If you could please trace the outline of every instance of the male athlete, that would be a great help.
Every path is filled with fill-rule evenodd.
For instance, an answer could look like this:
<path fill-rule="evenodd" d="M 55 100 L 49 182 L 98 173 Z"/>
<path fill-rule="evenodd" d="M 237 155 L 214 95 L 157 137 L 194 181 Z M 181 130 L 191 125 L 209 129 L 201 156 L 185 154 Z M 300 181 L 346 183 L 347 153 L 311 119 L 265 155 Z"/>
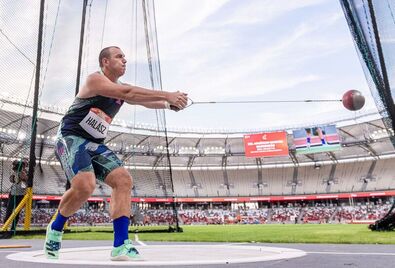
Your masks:
<path fill-rule="evenodd" d="M 134 260 L 140 257 L 138 252 L 131 244 L 128 238 L 128 230 L 131 207 L 130 201 L 132 184 L 132 178 L 116 155 L 104 143 L 110 124 L 124 102 L 141 105 L 153 109 L 164 109 L 181 110 L 187 106 L 187 94 L 180 92 L 170 92 L 151 90 L 122 83 L 118 79 L 125 73 L 127 60 L 120 48 L 112 46 L 103 49 L 100 53 L 99 58 L 100 71 L 89 75 L 85 83 L 81 88 L 73 103 L 61 121 L 55 146 L 55 152 L 65 172 L 67 178 L 71 183 L 71 188 L 64 193 L 60 202 L 55 220 L 48 225 L 44 250 L 47 258 L 58 260 L 64 225 L 68 218 L 76 212 L 91 195 L 95 189 L 96 179 L 103 181 L 112 188 L 110 207 L 110 215 L 113 220 L 114 236 L 113 248 L 111 254 L 111 260 Z"/>

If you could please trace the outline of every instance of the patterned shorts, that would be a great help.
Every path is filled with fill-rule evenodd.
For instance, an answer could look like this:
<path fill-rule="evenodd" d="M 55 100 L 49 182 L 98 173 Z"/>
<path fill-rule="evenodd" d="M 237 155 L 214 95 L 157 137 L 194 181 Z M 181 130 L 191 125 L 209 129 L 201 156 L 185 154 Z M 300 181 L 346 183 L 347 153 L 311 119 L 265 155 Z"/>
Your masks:
<path fill-rule="evenodd" d="M 72 178 L 81 171 L 94 172 L 98 180 L 104 181 L 107 175 L 113 170 L 119 167 L 123 166 L 122 162 L 106 145 L 95 143 L 77 136 L 70 135 L 65 137 L 59 136 L 55 142 L 55 154 L 62 166 L 68 180 L 71 181 Z"/>

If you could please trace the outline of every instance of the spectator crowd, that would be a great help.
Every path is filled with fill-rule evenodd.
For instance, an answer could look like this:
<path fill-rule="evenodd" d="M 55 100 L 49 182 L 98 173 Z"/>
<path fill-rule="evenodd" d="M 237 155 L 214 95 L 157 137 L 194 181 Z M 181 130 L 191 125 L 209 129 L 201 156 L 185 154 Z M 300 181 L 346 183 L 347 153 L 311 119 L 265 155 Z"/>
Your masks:
<path fill-rule="evenodd" d="M 385 204 L 375 204 L 371 203 L 359 204 L 353 206 L 345 205 L 341 206 L 333 205 L 317 204 L 313 206 L 303 206 L 299 204 L 289 204 L 286 206 L 272 206 L 271 208 L 245 209 L 241 207 L 233 210 L 224 208 L 207 209 L 199 208 L 178 209 L 178 219 L 180 224 L 187 225 L 237 224 L 262 224 L 295 223 L 349 223 L 355 221 L 374 221 L 384 216 L 392 205 L 389 202 Z M 134 211 L 134 221 L 132 216 L 132 224 L 143 225 L 163 225 L 174 224 L 175 219 L 173 209 L 138 209 Z M 78 211 L 69 219 L 68 224 L 72 226 L 85 226 L 102 225 L 111 224 L 111 219 L 107 210 L 101 209 L 86 208 Z M 54 208 L 33 208 L 31 226 L 46 226 L 56 211 Z M 23 210 L 19 221 L 19 225 L 23 225 L 24 213 Z M 1 218 L 5 215 L 5 208 L 1 209 Z"/>

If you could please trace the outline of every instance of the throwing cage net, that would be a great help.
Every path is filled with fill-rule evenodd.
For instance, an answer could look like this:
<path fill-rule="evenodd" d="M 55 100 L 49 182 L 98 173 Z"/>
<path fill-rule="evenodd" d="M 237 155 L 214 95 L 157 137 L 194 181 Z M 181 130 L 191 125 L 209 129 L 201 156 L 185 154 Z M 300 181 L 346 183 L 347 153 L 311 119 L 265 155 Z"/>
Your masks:
<path fill-rule="evenodd" d="M 386 128 L 392 132 L 395 128 L 395 108 L 394 104 L 395 90 L 393 86 L 395 82 L 395 48 L 392 41 L 395 35 L 395 2 L 388 0 L 340 0 L 341 4 L 358 52 L 363 69 L 371 91 Z M 369 228 L 374 231 L 381 230 L 393 230 L 395 226 L 395 218 L 394 205 L 389 212 Z M 390 135 L 390 139 L 393 145 L 395 145 L 395 137 Z"/>
<path fill-rule="evenodd" d="M 20 192 L 23 196 L 30 195 L 20 210 L 19 228 L 25 218 L 24 230 L 30 230 L 31 225 L 42 229 L 48 223 L 68 185 L 66 178 L 54 154 L 54 142 L 60 120 L 73 100 L 80 86 L 89 74 L 99 70 L 98 57 L 100 50 L 105 47 L 114 45 L 120 47 L 128 60 L 126 73 L 120 80 L 127 83 L 158 90 L 162 89 L 154 0 L 102 1 L 95 0 L 73 1 L 47 1 L 43 0 L 29 1 L 0 0 L 0 42 L 2 49 L 0 56 L 0 198 L 0 216 L 2 231 L 6 231 L 13 227 L 11 223 L 5 224 L 7 207 L 11 189 L 16 183 L 9 179 L 15 172 L 12 162 L 26 160 L 30 163 L 25 169 L 29 176 L 26 182 L 21 182 Z M 167 136 L 165 110 L 150 110 L 142 107 L 125 104 L 118 115 L 114 119 L 105 144 L 117 154 L 133 177 L 134 186 L 131 198 L 155 197 L 164 198 L 168 201 L 163 213 L 166 214 L 161 222 L 165 227 L 172 225 L 178 231 L 178 223 L 170 158 L 171 152 L 171 141 Z M 90 203 L 100 202 L 104 212 L 109 208 L 111 188 L 104 183 L 99 181 Z M 142 223 L 149 212 L 144 213 L 149 207 L 142 203 L 133 203 L 134 222 Z M 92 213 L 89 201 L 84 210 L 79 210 L 79 214 Z M 88 216 L 84 223 L 92 226 Z M 29 216 L 33 208 L 34 217 Z M 18 206 L 16 201 L 13 210 Z"/>

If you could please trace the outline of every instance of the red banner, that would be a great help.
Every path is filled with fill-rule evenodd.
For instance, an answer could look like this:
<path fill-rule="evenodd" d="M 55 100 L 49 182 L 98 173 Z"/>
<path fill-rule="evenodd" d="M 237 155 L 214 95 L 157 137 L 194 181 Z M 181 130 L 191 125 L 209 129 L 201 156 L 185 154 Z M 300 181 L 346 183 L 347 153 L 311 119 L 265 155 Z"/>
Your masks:
<path fill-rule="evenodd" d="M 194 198 L 190 197 L 182 198 L 175 198 L 175 201 L 179 203 L 198 203 L 221 202 L 254 202 L 263 201 L 267 202 L 286 201 L 312 200 L 335 199 L 341 199 L 358 198 L 391 196 L 395 196 L 395 190 L 388 190 L 390 191 L 367 192 L 342 193 L 330 194 L 299 195 L 279 196 L 266 196 L 244 197 L 198 197 Z M 169 203 L 173 202 L 173 198 L 161 198 L 149 197 L 145 198 L 133 197 L 130 202 L 157 203 Z M 32 200 L 60 200 L 61 196 L 34 195 Z M 90 202 L 100 202 L 105 201 L 110 202 L 110 198 L 92 197 L 87 200 Z M 4 199 L 8 198 L 8 194 L 0 194 L 0 198 Z"/>
<path fill-rule="evenodd" d="M 288 156 L 287 132 L 272 132 L 270 133 L 266 133 L 252 134 L 244 135 L 244 139 L 245 153 L 246 157 L 261 157 L 284 156 Z"/>
<path fill-rule="evenodd" d="M 35 200 L 39 200 L 56 201 L 60 201 L 62 197 L 63 196 L 59 196 L 41 195 L 33 195 L 32 199 Z M 91 197 L 86 201 L 91 202 L 103 202 L 104 200 L 104 198 L 98 197 Z M 0 194 L 0 199 L 7 199 L 9 195 L 10 194 Z"/>

